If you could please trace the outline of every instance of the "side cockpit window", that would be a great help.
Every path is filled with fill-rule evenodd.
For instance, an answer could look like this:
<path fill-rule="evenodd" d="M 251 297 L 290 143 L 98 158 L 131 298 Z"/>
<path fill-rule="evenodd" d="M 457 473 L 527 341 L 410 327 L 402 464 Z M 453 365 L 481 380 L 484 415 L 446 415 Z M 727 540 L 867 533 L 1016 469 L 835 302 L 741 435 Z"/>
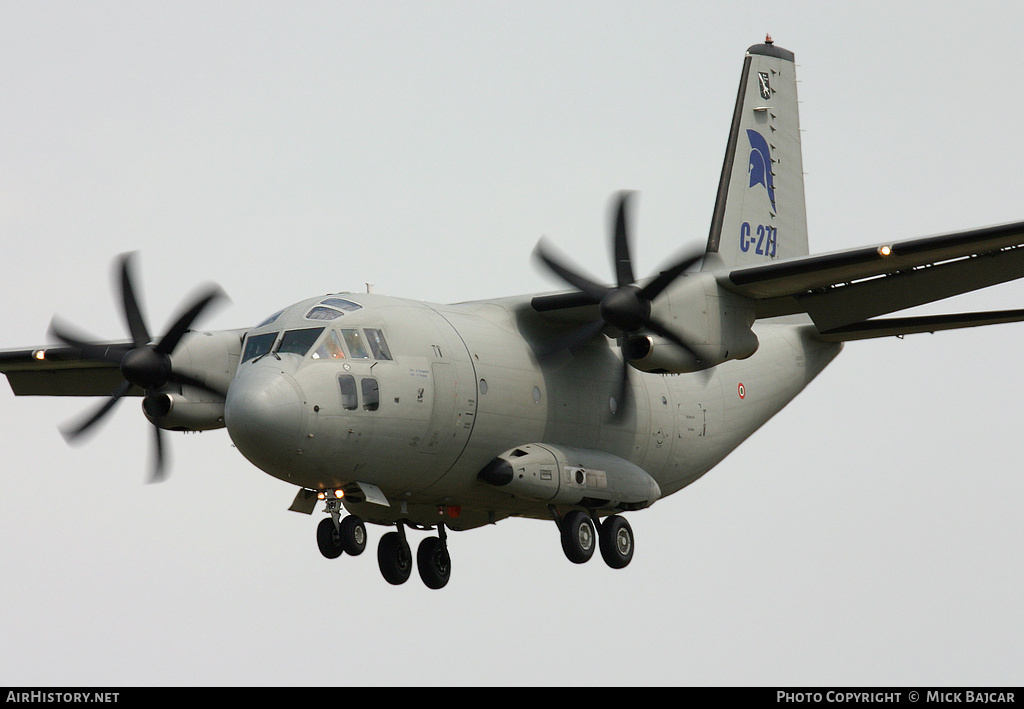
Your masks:
<path fill-rule="evenodd" d="M 350 355 L 354 359 L 368 359 L 369 357 L 365 347 L 363 338 L 359 330 L 354 328 L 350 329 L 342 329 L 341 332 Z"/>
<path fill-rule="evenodd" d="M 248 336 L 243 353 L 242 361 L 246 362 L 269 353 L 278 336 L 278 332 L 271 332 Z"/>
<path fill-rule="evenodd" d="M 383 333 L 380 329 L 372 329 L 366 328 L 365 332 L 367 340 L 373 353 L 374 358 L 378 360 L 393 360 Z"/>
<path fill-rule="evenodd" d="M 369 328 L 343 328 L 339 330 L 329 329 L 311 356 L 315 360 L 338 360 L 342 359 L 361 360 L 393 361 L 393 356 L 382 330 Z M 285 341 L 293 331 L 285 333 L 278 351 L 284 351 Z M 314 331 L 322 332 L 322 328 Z"/>

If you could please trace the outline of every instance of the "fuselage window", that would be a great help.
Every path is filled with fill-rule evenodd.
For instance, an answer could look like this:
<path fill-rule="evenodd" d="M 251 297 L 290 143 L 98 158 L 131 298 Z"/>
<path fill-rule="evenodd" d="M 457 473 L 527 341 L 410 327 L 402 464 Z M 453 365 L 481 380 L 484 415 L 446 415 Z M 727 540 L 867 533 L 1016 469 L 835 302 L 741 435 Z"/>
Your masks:
<path fill-rule="evenodd" d="M 359 304 L 349 300 L 341 298 L 327 298 L 321 301 L 321 304 L 331 306 L 346 311 L 353 311 L 363 308 Z"/>
<path fill-rule="evenodd" d="M 265 333 L 256 335 L 252 335 L 247 338 L 242 361 L 245 362 L 266 354 L 270 351 L 277 337 L 278 333 L 274 332 L 272 333 Z"/>
<path fill-rule="evenodd" d="M 342 312 L 333 308 L 317 306 L 308 311 L 304 318 L 311 320 L 328 321 L 344 316 Z"/>
<path fill-rule="evenodd" d="M 330 330 L 322 343 L 312 355 L 312 359 L 344 359 L 345 355 L 340 341 L 336 332 L 332 330 Z"/>
<path fill-rule="evenodd" d="M 338 378 L 340 388 L 342 408 L 346 410 L 353 410 L 357 409 L 358 405 L 357 389 L 354 377 L 350 375 L 343 375 Z"/>
<path fill-rule="evenodd" d="M 278 353 L 292 353 L 304 356 L 323 332 L 324 328 L 307 328 L 302 329 L 286 331 L 277 350 Z"/>
<path fill-rule="evenodd" d="M 364 345 L 362 337 L 358 329 L 342 329 L 341 331 L 350 356 L 355 359 L 368 359 L 369 356 Z"/>
<path fill-rule="evenodd" d="M 370 329 L 368 328 L 364 331 L 375 359 L 380 360 L 393 360 L 390 351 L 382 331 L 378 329 Z"/>
<path fill-rule="evenodd" d="M 379 390 L 378 381 L 374 378 L 367 378 L 361 379 L 361 386 L 363 401 L 363 408 L 367 411 L 376 411 L 379 407 Z"/>

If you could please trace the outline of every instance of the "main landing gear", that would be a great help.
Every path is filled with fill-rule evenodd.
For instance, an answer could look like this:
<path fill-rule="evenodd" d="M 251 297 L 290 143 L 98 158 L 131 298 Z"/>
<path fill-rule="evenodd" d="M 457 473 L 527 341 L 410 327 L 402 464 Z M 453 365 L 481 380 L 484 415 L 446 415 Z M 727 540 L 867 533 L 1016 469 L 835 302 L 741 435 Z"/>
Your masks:
<path fill-rule="evenodd" d="M 438 536 L 423 538 L 418 547 L 416 557 L 416 565 L 422 581 L 429 589 L 442 589 L 450 580 L 451 562 L 447 548 L 445 528 L 443 524 L 438 524 Z M 413 560 L 411 549 L 405 535 L 405 524 L 397 522 L 396 531 L 388 532 L 381 538 L 378 548 L 378 563 L 384 579 L 393 585 L 400 585 L 406 582 L 411 575 Z"/>
<path fill-rule="evenodd" d="M 581 564 L 590 560 L 595 550 L 599 548 L 602 556 L 607 565 L 612 568 L 621 569 L 630 563 L 634 549 L 634 537 L 630 526 L 625 519 L 617 515 L 610 516 L 602 522 L 581 510 L 572 510 L 560 518 L 552 508 L 552 514 L 560 529 L 562 548 L 567 558 L 574 563 Z"/>

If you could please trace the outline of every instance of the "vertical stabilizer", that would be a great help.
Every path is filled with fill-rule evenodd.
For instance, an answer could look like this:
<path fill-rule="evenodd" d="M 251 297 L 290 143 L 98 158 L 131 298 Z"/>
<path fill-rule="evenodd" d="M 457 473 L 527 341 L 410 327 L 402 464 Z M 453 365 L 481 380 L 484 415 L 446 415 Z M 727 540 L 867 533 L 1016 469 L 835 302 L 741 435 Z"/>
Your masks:
<path fill-rule="evenodd" d="M 809 254 L 808 247 L 794 58 L 793 52 L 774 46 L 769 38 L 766 43 L 750 47 L 746 54 L 710 231 L 704 269 L 737 266 L 749 266 Z"/>

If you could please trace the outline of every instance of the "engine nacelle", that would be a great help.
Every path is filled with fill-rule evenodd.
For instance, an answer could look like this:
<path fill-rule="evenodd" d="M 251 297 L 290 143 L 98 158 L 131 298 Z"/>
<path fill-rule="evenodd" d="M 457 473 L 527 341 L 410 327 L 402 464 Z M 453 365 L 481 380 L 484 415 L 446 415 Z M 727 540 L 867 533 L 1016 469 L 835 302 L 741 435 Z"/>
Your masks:
<path fill-rule="evenodd" d="M 224 401 L 193 401 L 181 394 L 162 392 L 157 392 L 146 396 L 143 400 L 143 410 L 147 418 L 155 425 L 164 429 L 178 431 L 197 431 L 210 430 L 224 427 Z"/>
<path fill-rule="evenodd" d="M 628 338 L 623 342 L 623 352 L 630 365 L 641 371 L 666 374 L 700 371 L 734 359 L 744 359 L 754 354 L 760 343 L 751 328 L 755 319 L 753 305 L 745 298 L 721 289 L 710 274 L 695 274 L 684 279 L 679 288 L 670 293 L 664 302 L 656 302 L 654 313 L 657 319 L 683 338 L 697 352 L 698 358 L 664 338 L 656 335 L 641 335 Z"/>
<path fill-rule="evenodd" d="M 244 331 L 200 332 L 195 330 L 184 335 L 172 357 L 174 369 L 185 373 L 219 390 L 227 391 L 239 362 Z M 143 411 L 150 422 L 163 429 L 179 431 L 195 431 L 210 430 L 224 427 L 224 401 L 217 396 L 203 389 L 183 385 L 180 391 L 162 391 L 148 394 L 143 401 Z"/>
<path fill-rule="evenodd" d="M 226 391 L 236 372 L 240 358 L 242 341 L 245 331 L 233 331 L 206 332 L 194 331 L 186 333 L 172 355 L 172 361 L 174 369 L 188 374 L 219 390 Z M 200 397 L 195 397 L 196 400 L 212 398 L 208 393 Z"/>
<path fill-rule="evenodd" d="M 656 481 L 644 470 L 630 462 L 606 452 L 536 443 L 532 443 L 509 450 L 492 460 L 478 475 L 479 479 L 515 496 L 555 505 L 579 505 L 594 509 L 632 510 L 648 507 L 661 496 L 661 490 Z"/>

